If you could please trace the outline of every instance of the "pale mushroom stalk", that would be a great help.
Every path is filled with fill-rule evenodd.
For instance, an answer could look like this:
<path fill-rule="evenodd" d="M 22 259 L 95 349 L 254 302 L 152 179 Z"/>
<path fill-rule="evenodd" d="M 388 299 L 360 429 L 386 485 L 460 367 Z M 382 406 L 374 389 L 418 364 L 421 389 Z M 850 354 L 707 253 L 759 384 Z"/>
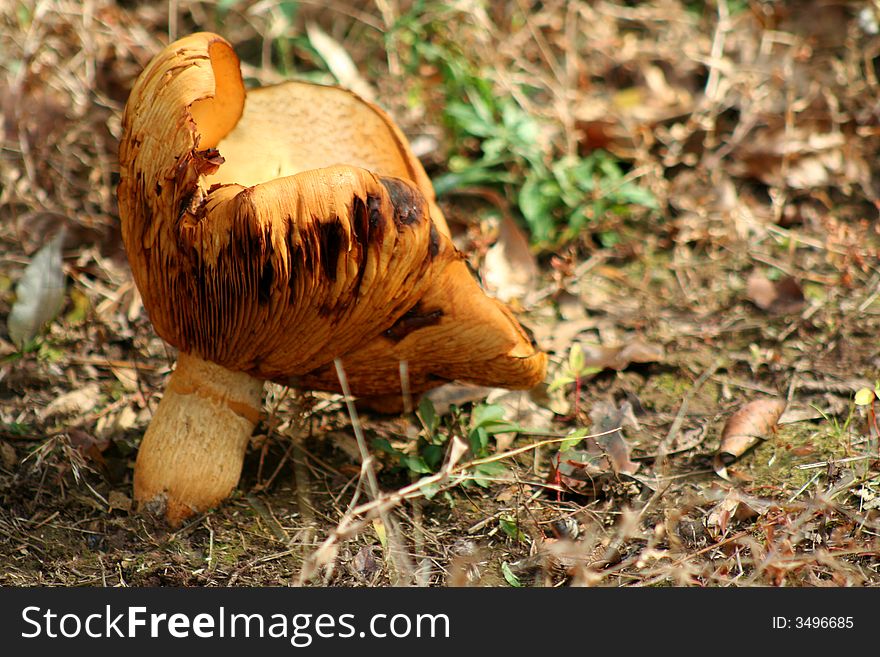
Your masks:
<path fill-rule="evenodd" d="M 429 180 L 399 129 L 382 110 L 341 89 L 295 82 L 245 92 L 237 59 L 230 45 L 216 34 L 197 33 L 169 45 L 154 58 L 135 83 L 123 116 L 118 197 L 123 237 L 132 272 L 156 332 L 180 351 L 178 363 L 141 445 L 135 467 L 135 500 L 175 523 L 219 504 L 236 486 L 250 435 L 259 419 L 263 381 L 338 392 L 339 380 L 328 374 L 336 357 L 342 361 L 352 392 L 358 396 L 399 396 L 398 363 L 407 360 L 413 394 L 458 378 L 513 388 L 529 388 L 544 378 L 546 361 L 504 305 L 486 297 L 466 268 L 452 242 Z"/>
<path fill-rule="evenodd" d="M 214 507 L 229 495 L 238 482 L 249 439 L 260 416 L 261 398 L 264 382 L 245 373 L 231 371 L 221 366 L 182 352 L 168 382 L 162 399 L 142 440 L 136 463 L 134 482 L 135 499 L 145 502 L 147 510 L 164 513 L 169 522 L 176 525 L 194 512 Z"/>

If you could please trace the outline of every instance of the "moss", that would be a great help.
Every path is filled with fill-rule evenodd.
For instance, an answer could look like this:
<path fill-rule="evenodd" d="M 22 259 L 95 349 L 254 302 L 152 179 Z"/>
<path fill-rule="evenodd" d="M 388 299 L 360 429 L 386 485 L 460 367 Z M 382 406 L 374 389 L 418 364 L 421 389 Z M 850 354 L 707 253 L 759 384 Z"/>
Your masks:
<path fill-rule="evenodd" d="M 753 480 L 750 486 L 765 492 L 777 491 L 779 495 L 789 497 L 806 485 L 821 469 L 802 469 L 798 467 L 806 464 L 844 458 L 850 454 L 848 447 L 849 441 L 847 431 L 832 422 L 823 422 L 818 426 L 804 422 L 784 426 L 778 430 L 776 436 L 762 442 L 752 451 L 742 458 L 739 465 Z"/>

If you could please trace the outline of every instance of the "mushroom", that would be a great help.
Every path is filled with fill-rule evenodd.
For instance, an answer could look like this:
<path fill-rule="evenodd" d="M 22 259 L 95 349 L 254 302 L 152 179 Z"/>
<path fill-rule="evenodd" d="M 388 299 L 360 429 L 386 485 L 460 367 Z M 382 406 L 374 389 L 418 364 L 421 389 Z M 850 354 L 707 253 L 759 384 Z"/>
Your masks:
<path fill-rule="evenodd" d="M 388 400 L 401 395 L 399 363 L 408 363 L 409 391 L 415 394 L 454 379 L 512 388 L 529 388 L 544 379 L 546 360 L 506 307 L 484 294 L 453 245 L 429 180 L 400 130 L 382 110 L 343 89 L 296 82 L 245 91 L 237 58 L 230 44 L 218 35 L 198 32 L 168 45 L 148 65 L 134 85 L 123 116 L 118 195 L 122 234 L 133 276 L 157 334 L 178 349 L 178 362 L 140 446 L 134 472 L 134 494 L 141 507 L 164 516 L 173 525 L 224 500 L 237 484 L 249 438 L 259 418 L 264 380 L 324 391 L 341 391 L 333 361 L 340 358 L 352 395 Z"/>

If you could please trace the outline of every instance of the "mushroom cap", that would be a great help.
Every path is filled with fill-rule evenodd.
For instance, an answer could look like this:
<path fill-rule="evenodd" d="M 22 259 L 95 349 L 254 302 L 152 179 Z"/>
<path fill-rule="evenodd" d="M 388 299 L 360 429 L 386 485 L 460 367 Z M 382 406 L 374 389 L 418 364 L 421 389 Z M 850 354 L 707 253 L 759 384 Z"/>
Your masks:
<path fill-rule="evenodd" d="M 453 245 L 429 180 L 401 132 L 383 111 L 343 89 L 293 82 L 245 92 L 236 55 L 228 42 L 211 33 L 197 33 L 170 44 L 153 59 L 135 84 L 124 113 L 120 152 L 121 178 L 118 191 L 123 238 L 137 286 L 157 333 L 182 351 L 261 379 L 331 391 L 340 390 L 332 360 L 341 358 L 351 391 L 357 395 L 382 395 L 400 392 L 399 361 L 407 361 L 412 393 L 455 379 L 516 388 L 530 387 L 544 378 L 546 356 L 537 350 L 505 306 L 484 295 Z"/>

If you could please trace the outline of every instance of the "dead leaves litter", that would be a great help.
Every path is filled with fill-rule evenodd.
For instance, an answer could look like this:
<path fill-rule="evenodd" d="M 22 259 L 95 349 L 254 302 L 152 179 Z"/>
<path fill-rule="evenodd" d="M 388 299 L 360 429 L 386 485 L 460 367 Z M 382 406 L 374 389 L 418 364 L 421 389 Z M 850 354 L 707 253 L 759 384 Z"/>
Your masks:
<path fill-rule="evenodd" d="M 592 425 L 592 434 L 584 437 L 584 441 L 568 449 L 562 448 L 557 456 L 556 472 L 552 474 L 558 483 L 574 491 L 588 494 L 597 488 L 597 480 L 604 476 L 621 474 L 634 475 L 641 466 L 630 459 L 630 449 L 622 430 L 625 425 L 639 430 L 639 425 L 630 402 L 624 401 L 619 406 L 612 402 L 598 401 L 593 404 L 590 414 Z"/>
<path fill-rule="evenodd" d="M 805 299 L 801 285 L 792 277 L 785 277 L 775 281 L 771 281 L 761 273 L 755 272 L 748 279 L 746 292 L 748 299 L 754 303 L 757 307 L 772 314 L 791 314 L 799 312 L 804 307 Z"/>

